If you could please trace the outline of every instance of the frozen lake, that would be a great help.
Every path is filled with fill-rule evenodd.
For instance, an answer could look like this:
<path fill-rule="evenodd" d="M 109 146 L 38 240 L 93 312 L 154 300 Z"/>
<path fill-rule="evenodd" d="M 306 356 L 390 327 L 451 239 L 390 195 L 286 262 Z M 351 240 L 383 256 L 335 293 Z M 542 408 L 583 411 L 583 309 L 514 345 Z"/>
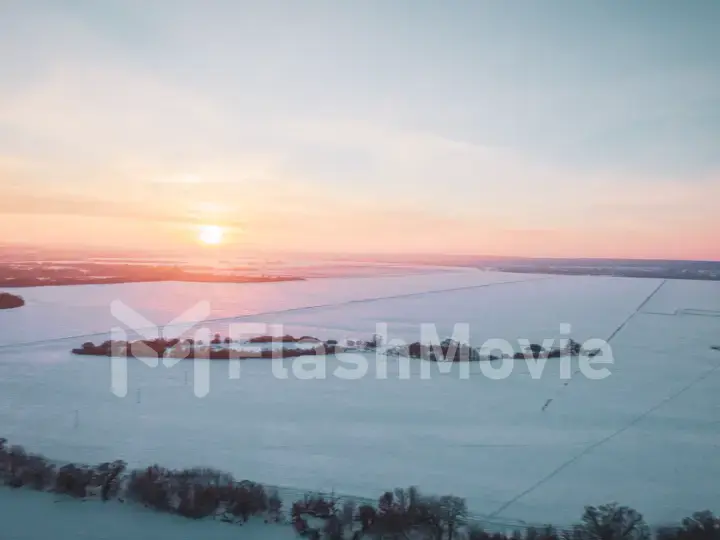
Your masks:
<path fill-rule="evenodd" d="M 720 283 L 601 277 L 521 275 L 465 270 L 439 270 L 433 273 L 383 277 L 333 278 L 270 284 L 207 284 L 163 283 L 21 289 L 28 306 L 0 313 L 0 435 L 57 459 L 94 462 L 121 458 L 136 466 L 157 462 L 170 466 L 207 465 L 227 470 L 239 477 L 299 489 L 331 491 L 375 498 L 386 489 L 417 484 L 424 491 L 465 496 L 472 512 L 497 520 L 568 524 L 579 518 L 584 505 L 615 501 L 638 508 L 651 523 L 677 520 L 697 510 L 720 508 L 720 495 L 713 480 L 720 472 L 717 456 L 720 443 L 720 353 L 709 348 L 720 340 Z M 225 333 L 232 322 L 281 323 L 287 333 L 314 335 L 322 339 L 370 338 L 378 323 L 387 323 L 390 338 L 418 340 L 422 323 L 435 323 L 440 337 L 450 336 L 456 323 L 468 323 L 470 342 L 477 347 L 489 339 L 541 341 L 560 337 L 561 325 L 571 325 L 570 336 L 577 340 L 612 337 L 613 364 L 608 378 L 593 381 L 576 372 L 569 381 L 560 378 L 559 359 L 548 359 L 542 378 L 532 378 L 526 361 L 517 361 L 508 377 L 497 381 L 473 364 L 469 378 L 461 378 L 458 367 L 446 374 L 433 367 L 426 379 L 416 361 L 408 379 L 402 379 L 399 360 L 387 361 L 387 378 L 379 378 L 375 356 L 367 355 L 368 375 L 351 381 L 332 375 L 336 368 L 351 365 L 353 358 L 318 358 L 328 376 L 307 381 L 301 370 L 279 379 L 267 360 L 243 361 L 239 378 L 229 378 L 227 361 L 210 363 L 210 393 L 201 399 L 194 396 L 192 362 L 152 370 L 137 360 L 130 363 L 128 396 L 120 399 L 110 392 L 110 359 L 72 356 L 69 350 L 85 341 L 102 341 L 117 323 L 108 306 L 118 299 L 153 323 L 165 325 L 202 301 L 210 302 L 209 329 Z"/>

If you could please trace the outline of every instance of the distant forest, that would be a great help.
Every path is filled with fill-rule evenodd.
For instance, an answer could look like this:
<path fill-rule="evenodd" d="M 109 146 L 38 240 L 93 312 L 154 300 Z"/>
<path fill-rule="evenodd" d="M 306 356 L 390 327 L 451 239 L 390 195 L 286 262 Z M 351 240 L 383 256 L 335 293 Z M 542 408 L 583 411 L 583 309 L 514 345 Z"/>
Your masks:
<path fill-rule="evenodd" d="M 472 266 L 507 272 L 577 275 L 605 275 L 609 276 L 675 279 L 706 280 L 720 281 L 720 262 L 706 261 L 630 260 L 591 259 L 511 259 L 499 261 L 484 261 Z"/>

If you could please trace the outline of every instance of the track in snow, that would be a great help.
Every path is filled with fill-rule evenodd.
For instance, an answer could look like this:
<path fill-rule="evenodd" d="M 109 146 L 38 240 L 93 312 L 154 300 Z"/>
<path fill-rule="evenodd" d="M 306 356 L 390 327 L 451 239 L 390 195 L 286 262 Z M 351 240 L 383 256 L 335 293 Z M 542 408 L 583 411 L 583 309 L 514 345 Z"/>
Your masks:
<path fill-rule="evenodd" d="M 519 500 L 543 485 L 565 469 L 578 461 L 583 457 L 604 444 L 633 427 L 642 420 L 663 406 L 677 398 L 684 393 L 719 370 L 720 370 L 720 363 L 690 382 L 679 390 L 671 394 L 617 430 L 601 439 L 591 444 L 578 454 L 574 456 L 537 482 L 499 507 L 488 516 L 491 519 L 496 517 L 502 512 Z"/>
<path fill-rule="evenodd" d="M 659 292 L 662 287 L 666 284 L 667 280 L 663 280 L 638 306 L 610 335 L 605 341 L 608 345 L 636 315 L 640 314 L 643 307 Z M 555 396 L 547 399 L 540 410 L 544 412 L 552 402 L 562 395 L 563 388 L 568 387 L 573 378 L 568 379 L 570 380 L 565 381 L 558 391 L 556 392 Z M 573 372 L 572 377 L 581 372 L 578 368 L 577 370 Z"/>
<path fill-rule="evenodd" d="M 631 428 L 643 419 L 664 405 L 675 399 L 688 390 L 720 369 L 720 363 L 692 381 L 678 391 L 668 396 L 652 407 L 635 418 L 629 423 L 607 436 L 591 444 L 537 482 L 502 505 L 490 514 L 490 518 L 496 517 L 510 506 L 542 485 L 595 449 Z M 608 343 L 619 334 L 634 317 L 640 313 L 642 309 L 660 290 L 666 284 L 667 280 L 663 280 L 645 299 L 629 317 L 619 325 L 606 340 Z M 543 412 L 555 398 L 550 398 L 543 404 Z M 570 381 L 566 381 L 562 388 L 567 386 Z M 579 370 L 572 374 L 578 374 Z"/>
<path fill-rule="evenodd" d="M 197 321 L 183 321 L 183 326 L 201 323 L 212 323 L 238 321 L 288 313 L 297 313 L 347 305 L 369 303 L 386 300 L 409 298 L 442 293 L 471 290 L 496 286 L 554 279 L 554 276 L 543 276 L 543 277 L 483 284 L 402 294 L 350 300 L 339 302 L 268 311 L 242 315 L 237 315 Z M 58 343 L 66 341 L 107 335 L 108 332 L 96 332 L 85 334 L 11 344 L 0 345 L 0 351 L 31 346 Z M 151 328 L 142 328 L 137 330 L 151 330 Z M 173 328 L 167 326 L 163 328 Z"/>
<path fill-rule="evenodd" d="M 605 340 L 609 343 L 634 317 L 640 313 L 642 309 L 660 290 L 667 282 L 667 280 L 663 280 L 653 292 L 640 304 L 634 312 L 630 314 L 628 318 L 620 325 L 616 328 L 614 332 Z"/>

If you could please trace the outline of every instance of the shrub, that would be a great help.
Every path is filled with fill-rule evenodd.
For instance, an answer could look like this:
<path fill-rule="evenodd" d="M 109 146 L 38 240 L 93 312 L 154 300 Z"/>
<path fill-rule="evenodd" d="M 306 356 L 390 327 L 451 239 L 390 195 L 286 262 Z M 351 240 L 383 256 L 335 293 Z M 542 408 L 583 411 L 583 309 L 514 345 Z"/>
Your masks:
<path fill-rule="evenodd" d="M 543 347 L 537 344 L 530 344 L 528 348 L 529 352 L 532 356 L 532 357 L 536 359 L 540 357 L 540 356 L 545 350 Z"/>
<path fill-rule="evenodd" d="M 44 491 L 53 484 L 55 475 L 55 467 L 47 462 L 47 460 L 41 456 L 31 455 L 28 460 L 21 474 L 22 484 L 39 491 Z"/>
<path fill-rule="evenodd" d="M 302 501 L 296 501 L 293 505 L 292 512 L 293 516 L 297 515 L 306 514 L 319 518 L 328 518 L 336 513 L 335 502 L 336 501 L 327 499 L 322 495 L 310 494 L 306 494 Z"/>
<path fill-rule="evenodd" d="M 11 309 L 21 307 L 25 305 L 24 299 L 20 296 L 13 295 L 9 293 L 2 292 L 0 295 L 0 309 Z"/>
<path fill-rule="evenodd" d="M 253 482 L 247 481 L 243 481 L 231 490 L 228 501 L 228 511 L 233 515 L 240 518 L 245 522 L 253 515 L 259 514 L 268 510 L 269 506 L 268 498 L 263 486 Z"/>
<path fill-rule="evenodd" d="M 106 501 L 117 494 L 119 487 L 119 481 L 121 476 L 125 470 L 127 465 L 124 461 L 118 460 L 111 463 L 104 463 L 97 466 L 93 472 L 93 480 L 94 484 L 101 487 L 101 500 Z"/>
<path fill-rule="evenodd" d="M 455 362 L 468 361 L 474 362 L 482 359 L 478 351 L 466 343 L 462 343 L 448 338 L 444 340 L 439 344 L 432 345 L 415 342 L 408 345 L 405 349 L 404 353 L 411 358 L 423 359 L 431 361 L 440 361 L 442 360 Z M 491 355 L 490 360 L 495 360 L 500 358 Z"/>
<path fill-rule="evenodd" d="M 28 454 L 22 446 L 15 445 L 8 448 L 5 439 L 0 439 L 0 477 L 4 477 L 6 484 L 12 487 L 18 487 L 27 486 L 37 490 L 43 490 L 53 483 L 54 468 L 43 456 Z"/>
<path fill-rule="evenodd" d="M 170 491 L 167 476 L 167 471 L 156 465 L 147 468 L 146 470 L 136 470 L 131 472 L 127 488 L 127 497 L 141 503 L 150 508 L 162 511 L 171 511 Z"/>
<path fill-rule="evenodd" d="M 205 486 L 197 483 L 189 482 L 184 482 L 179 485 L 177 495 L 179 502 L 176 510 L 178 514 L 184 517 L 195 519 L 201 519 L 215 514 L 219 507 L 221 501 L 218 488 L 215 486 Z"/>
<path fill-rule="evenodd" d="M 16 445 L 12 445 L 7 453 L 8 471 L 11 477 L 15 475 L 22 466 L 24 466 L 28 458 L 26 451 L 22 446 Z"/>
<path fill-rule="evenodd" d="M 372 506 L 366 504 L 359 507 L 357 511 L 357 515 L 356 520 L 360 523 L 362 532 L 370 531 L 374 524 L 377 517 L 377 513 L 376 509 Z"/>
<path fill-rule="evenodd" d="M 78 498 L 82 498 L 86 496 L 87 488 L 90 484 L 92 477 L 92 472 L 86 468 L 72 464 L 63 466 L 59 469 L 55 478 L 55 485 L 54 492 Z"/>

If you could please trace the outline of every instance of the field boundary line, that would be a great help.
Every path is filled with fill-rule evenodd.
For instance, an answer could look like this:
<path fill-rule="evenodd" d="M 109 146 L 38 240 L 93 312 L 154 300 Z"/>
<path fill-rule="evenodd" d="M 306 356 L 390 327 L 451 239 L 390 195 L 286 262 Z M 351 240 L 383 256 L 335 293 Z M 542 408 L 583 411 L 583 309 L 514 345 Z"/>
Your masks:
<path fill-rule="evenodd" d="M 651 414 L 689 390 L 696 385 L 712 375 L 720 369 L 720 362 L 718 364 L 694 379 L 690 382 L 675 392 L 669 395 L 636 417 L 628 423 L 610 434 L 591 444 L 582 451 L 565 462 L 534 484 L 499 507 L 489 515 L 490 519 L 498 516 L 498 515 L 520 499 L 534 491 L 550 480 L 565 469 L 604 444 L 630 429 Z"/>
<path fill-rule="evenodd" d="M 401 299 L 443 293 L 486 288 L 501 285 L 507 285 L 552 279 L 556 276 L 544 276 L 538 278 L 496 282 L 443 289 L 425 291 L 378 297 L 356 299 L 338 302 L 267 311 L 243 315 L 235 315 L 199 321 L 183 321 L 183 325 L 190 324 L 227 322 L 244 320 L 287 313 L 295 313 L 355 304 L 370 303 L 386 300 Z M 2 345 L 0 345 L 0 350 L 19 348 L 30 346 L 55 343 L 73 339 L 79 339 L 106 335 L 110 331 L 104 331 L 64 337 Z M 150 328 L 141 328 L 137 331 L 148 330 Z M 163 327 L 172 329 L 172 325 Z"/>

